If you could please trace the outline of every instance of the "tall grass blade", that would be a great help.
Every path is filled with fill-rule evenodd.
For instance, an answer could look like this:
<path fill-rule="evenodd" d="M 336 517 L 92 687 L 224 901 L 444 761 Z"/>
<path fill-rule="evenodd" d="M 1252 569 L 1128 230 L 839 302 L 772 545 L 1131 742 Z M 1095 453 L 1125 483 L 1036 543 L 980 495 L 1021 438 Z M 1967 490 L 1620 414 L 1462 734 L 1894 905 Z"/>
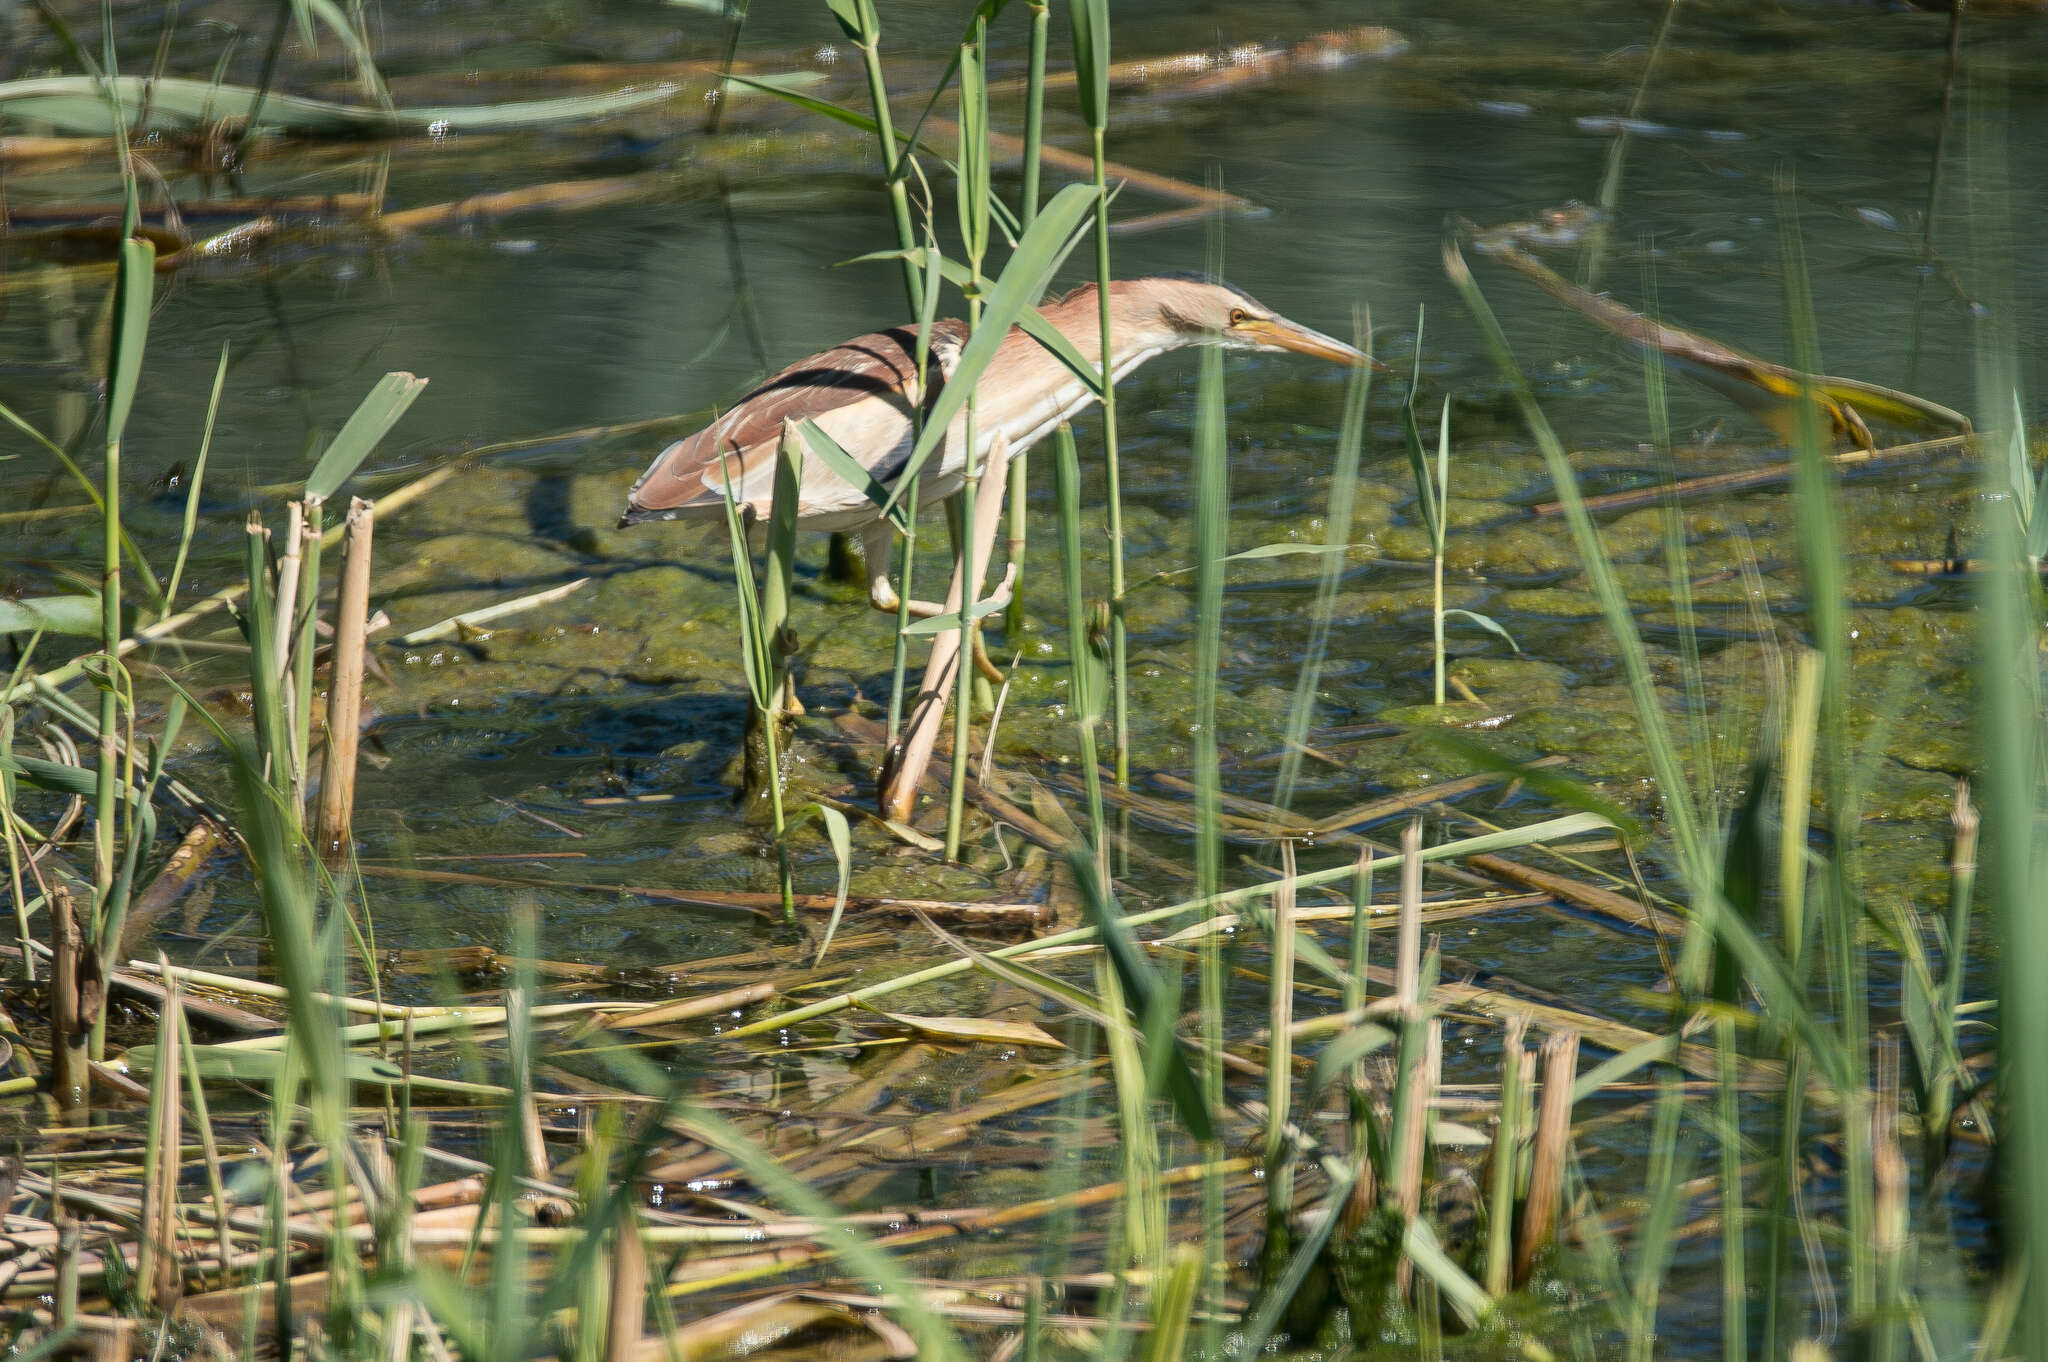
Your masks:
<path fill-rule="evenodd" d="M 1089 618 L 1084 603 L 1079 470 L 1077 452 L 1070 427 L 1063 423 L 1055 433 L 1055 479 L 1059 515 L 1070 668 L 1069 702 L 1079 735 L 1082 771 L 1087 797 L 1091 845 L 1100 855 L 1105 846 L 1106 829 L 1096 737 L 1101 714 L 1102 668 L 1090 639 Z"/>
<path fill-rule="evenodd" d="M 903 502 L 908 483 L 941 444 L 954 417 L 965 407 L 989 362 L 1023 312 L 1034 308 L 1050 279 L 1076 243 L 1073 234 L 1097 196 L 1097 191 L 1085 185 L 1068 185 L 1057 194 L 1022 238 L 986 299 L 981 323 L 958 357 L 949 380 L 925 417 L 924 427 L 901 474 L 890 504 Z"/>
<path fill-rule="evenodd" d="M 1837 1018 L 1845 1201 L 1850 1313 L 1861 1321 L 1875 1308 L 1874 1191 L 1869 1122 L 1869 1027 L 1864 912 L 1857 881 L 1857 847 L 1860 834 L 1849 747 L 1850 654 L 1839 494 L 1825 454 L 1821 407 L 1809 391 L 1796 409 L 1793 498 L 1799 525 L 1798 545 L 1807 600 L 1809 630 L 1821 658 L 1819 727 L 1820 775 L 1834 844 L 1825 862 L 1827 891 L 1821 923 Z M 1806 375 L 1823 372 L 1796 208 L 1788 181 L 1781 191 L 1781 237 L 1794 366 Z"/>
<path fill-rule="evenodd" d="M 1680 981 L 1695 991 L 1704 983 L 1705 954 L 1721 925 L 1718 920 L 1718 874 L 1685 774 L 1672 744 L 1640 634 L 1584 502 L 1561 442 L 1544 416 L 1493 315 L 1455 244 L 1446 244 L 1444 256 L 1446 272 L 1479 321 L 1486 346 L 1513 393 L 1545 459 L 1590 584 L 1618 646 L 1652 770 L 1665 799 L 1664 809 L 1699 929 L 1687 935 L 1685 964 L 1689 973 Z"/>
<path fill-rule="evenodd" d="M 164 597 L 163 609 L 166 616 L 172 612 L 196 527 L 197 515 L 229 357 L 230 343 L 224 342 L 210 394 L 201 440 L 188 487 L 178 549 Z"/>
<path fill-rule="evenodd" d="M 1311 616 L 1310 634 L 1302 655 L 1285 727 L 1286 740 L 1271 802 L 1278 808 L 1290 809 L 1300 774 L 1304 744 L 1314 717 L 1322 667 L 1327 656 L 1335 594 L 1343 573 L 1353 520 L 1359 464 L 1363 445 L 1365 415 L 1370 392 L 1371 366 L 1354 366 L 1348 381 L 1327 513 L 1323 559 Z M 1369 349 L 1371 322 L 1368 311 L 1359 324 L 1359 348 Z"/>
<path fill-rule="evenodd" d="M 403 371 L 386 374 L 360 404 L 329 445 L 305 483 L 304 495 L 329 501 L 424 390 L 428 381 Z"/>
<path fill-rule="evenodd" d="M 1210 346 L 1202 350 L 1196 405 L 1194 440 L 1197 585 L 1194 604 L 1196 631 L 1194 670 L 1196 711 L 1193 768 L 1197 785 L 1197 889 L 1211 895 L 1220 888 L 1222 848 L 1216 712 L 1220 669 L 1225 555 L 1229 552 L 1229 499 L 1227 438 L 1224 409 L 1225 399 L 1221 348 Z"/>
<path fill-rule="evenodd" d="M 1981 882 L 1993 911 L 2000 949 L 1998 1084 L 2008 1112 L 2001 1142 L 2006 1151 L 2039 1150 L 2048 1140 L 2048 1049 L 2027 1039 L 2048 1034 L 2048 900 L 2048 795 L 2044 795 L 2044 685 L 2039 650 L 2043 618 L 2037 579 L 2026 562 L 2026 527 L 2016 513 L 2018 488 L 2026 473 L 1993 456 L 1980 462 L 1983 570 L 1973 577 L 1979 622 L 1975 701 L 1983 775 L 1978 797 L 1983 809 Z M 2006 1159 L 2005 1228 L 2014 1275 L 2012 1355 L 2048 1357 L 2048 1163 L 2020 1152 Z M 1969 167 L 1972 242 L 1987 273 L 2002 283 L 2013 279 L 2014 223 L 2006 145 L 1987 118 L 1972 118 Z M 2001 308 L 1978 330 L 1977 399 L 1985 430 L 1997 430 L 2019 406 L 2020 352 L 2011 314 Z"/>

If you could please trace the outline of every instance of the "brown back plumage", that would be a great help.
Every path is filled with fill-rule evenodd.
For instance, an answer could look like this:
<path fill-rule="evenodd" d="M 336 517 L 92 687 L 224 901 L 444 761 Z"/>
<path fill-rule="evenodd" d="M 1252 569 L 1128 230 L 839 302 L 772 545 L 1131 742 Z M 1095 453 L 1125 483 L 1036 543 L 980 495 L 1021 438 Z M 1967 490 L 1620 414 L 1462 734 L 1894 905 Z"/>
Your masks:
<path fill-rule="evenodd" d="M 736 487 L 753 467 L 772 457 L 785 420 L 812 418 L 869 397 L 883 397 L 908 407 L 907 394 L 916 381 L 916 328 L 902 326 L 858 337 L 798 362 L 771 377 L 704 429 L 668 447 L 633 486 L 621 524 L 660 518 L 681 509 L 717 504 L 723 497 L 727 476 Z M 925 398 L 927 407 L 942 386 L 937 351 L 955 350 L 966 339 L 966 323 L 956 320 L 935 321 L 930 342 L 934 353 Z"/>

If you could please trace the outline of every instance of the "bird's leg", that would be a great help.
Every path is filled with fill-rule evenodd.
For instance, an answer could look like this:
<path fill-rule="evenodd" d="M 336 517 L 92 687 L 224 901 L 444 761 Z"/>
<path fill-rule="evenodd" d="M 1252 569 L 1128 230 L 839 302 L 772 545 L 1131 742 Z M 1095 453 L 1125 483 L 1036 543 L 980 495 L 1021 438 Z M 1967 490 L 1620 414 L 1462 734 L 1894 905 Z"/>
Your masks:
<path fill-rule="evenodd" d="M 890 615 L 897 614 L 901 604 L 899 595 L 889 577 L 889 568 L 894 536 L 887 520 L 879 520 L 862 530 L 862 550 L 866 565 L 869 602 L 874 609 Z M 919 619 L 929 618 L 945 612 L 946 607 L 939 603 L 912 599 L 909 604 L 910 616 Z"/>
<path fill-rule="evenodd" d="M 1004 674 L 989 657 L 984 644 L 981 622 L 977 620 L 972 628 L 972 659 L 980 675 L 992 686 L 999 688 L 1006 681 Z M 1007 565 L 1003 579 L 985 601 L 998 601 L 997 610 L 1007 609 L 1014 599 L 1014 590 L 1019 572 L 1018 564 L 1014 562 Z"/>
<path fill-rule="evenodd" d="M 862 530 L 862 547 L 867 566 L 868 598 L 874 609 L 893 616 L 899 612 L 900 598 L 889 577 L 888 564 L 894 535 L 887 521 L 878 521 Z M 978 620 L 973 630 L 973 659 L 978 672 L 993 685 L 1000 686 L 1005 676 L 987 655 Z M 923 619 L 951 612 L 941 603 L 913 599 L 908 603 L 912 618 Z M 1011 564 L 1000 583 L 987 599 L 1001 599 L 1006 606 L 1013 593 L 1017 569 Z"/>

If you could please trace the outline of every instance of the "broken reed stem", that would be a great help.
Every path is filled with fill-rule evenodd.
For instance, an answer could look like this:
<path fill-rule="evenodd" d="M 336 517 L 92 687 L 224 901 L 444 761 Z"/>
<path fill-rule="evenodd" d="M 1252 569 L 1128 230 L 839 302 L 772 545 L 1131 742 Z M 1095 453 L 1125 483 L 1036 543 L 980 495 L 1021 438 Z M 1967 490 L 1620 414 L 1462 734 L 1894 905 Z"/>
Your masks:
<path fill-rule="evenodd" d="M 326 718 L 327 748 L 323 773 L 316 845 L 325 859 L 338 860 L 349 845 L 357 759 L 374 522 L 374 505 L 363 498 L 352 498 L 346 526 L 340 584 L 337 595 L 329 699 Z"/>
<path fill-rule="evenodd" d="M 1419 1012 L 1421 917 L 1423 863 L 1420 856 L 1422 821 L 1415 817 L 1404 827 L 1401 839 L 1401 870 L 1397 944 L 1395 999 L 1404 1017 Z"/>
<path fill-rule="evenodd" d="M 1558 1030 L 1547 1038 L 1542 1049 L 1543 1077 L 1528 1190 L 1515 1253 L 1514 1281 L 1517 1286 L 1527 1282 L 1538 1252 L 1549 1243 L 1557 1229 L 1570 1136 L 1573 1085 L 1576 1079 L 1579 1036 L 1575 1030 Z"/>
<path fill-rule="evenodd" d="M 1269 1033 L 1272 1039 L 1267 1065 L 1267 1121 L 1264 1154 L 1267 1176 L 1269 1217 L 1288 1215 L 1294 1203 L 1291 1144 L 1287 1137 L 1293 1076 L 1291 1058 L 1295 960 L 1295 918 L 1296 896 L 1291 884 L 1296 874 L 1294 842 L 1285 840 L 1280 844 L 1283 885 L 1275 894 L 1271 921 L 1271 968 L 1269 974 Z"/>
<path fill-rule="evenodd" d="M 1500 1097 L 1489 1177 L 1488 1236 L 1484 1283 L 1489 1294 L 1497 1298 L 1505 1295 L 1512 1285 L 1512 1236 L 1516 1198 L 1526 1053 L 1525 1048 L 1526 1018 L 1510 1014 L 1504 1026 Z"/>
<path fill-rule="evenodd" d="M 1898 1140 L 1901 1090 L 1899 1040 L 1888 1034 L 1879 1040 L 1876 1068 L 1876 1097 L 1870 1116 L 1874 1189 L 1874 1222 L 1879 1317 L 1877 1346 L 1872 1355 L 1883 1360 L 1906 1357 L 1901 1322 L 1910 1311 L 1907 1277 L 1911 1222 L 1908 1201 L 1912 1171 Z M 1728 1205 L 1724 1195 L 1723 1218 L 1740 1218 L 1740 1205 Z"/>
<path fill-rule="evenodd" d="M 632 1198 L 621 1198 L 614 1228 L 606 1338 L 605 1362 L 634 1362 L 643 1335 L 647 1294 L 647 1259 Z"/>
<path fill-rule="evenodd" d="M 1422 889 L 1421 820 L 1416 817 L 1403 828 L 1395 998 L 1401 1036 L 1394 1106 L 1394 1148 L 1391 1196 L 1403 1223 L 1413 1220 L 1420 1211 L 1425 1124 L 1429 1094 L 1426 1090 L 1426 1044 L 1420 993 L 1421 893 Z M 1397 1270 L 1397 1293 L 1406 1299 L 1413 1279 L 1413 1262 L 1404 1256 Z"/>
<path fill-rule="evenodd" d="M 954 670 L 962 654 L 963 634 L 957 627 L 935 635 L 922 687 L 908 719 L 892 766 L 885 771 L 878 803 L 885 818 L 907 823 L 913 815 L 916 795 L 932 757 L 955 679 Z M 999 434 L 990 443 L 973 510 L 966 551 L 957 561 L 941 616 L 958 616 L 971 583 L 977 596 L 991 555 L 1006 489 L 1007 443 Z M 1007 573 L 998 595 L 1013 589 L 1014 572 Z"/>
<path fill-rule="evenodd" d="M 304 524 L 301 542 L 300 584 L 298 592 L 299 628 L 289 651 L 291 660 L 291 684 L 287 691 L 287 712 L 293 718 L 290 738 L 299 776 L 295 786 L 295 806 L 303 823 L 307 792 L 306 783 L 310 775 L 311 722 L 322 565 L 323 531 L 323 499 L 309 496 L 304 500 Z"/>
<path fill-rule="evenodd" d="M 156 1059 L 151 1076 L 148 1142 L 145 1152 L 143 1200 L 136 1272 L 136 1290 L 143 1308 L 163 1312 L 176 1303 L 183 1276 L 176 1241 L 178 1204 L 177 1193 L 182 1135 L 180 1016 L 181 982 L 173 978 L 159 1013 Z"/>
<path fill-rule="evenodd" d="M 89 1023 L 83 1014 L 80 982 L 85 966 L 83 942 L 73 896 L 66 885 L 53 881 L 48 889 L 53 955 L 50 982 L 52 1093 L 58 1109 L 70 1121 L 89 1112 L 90 1086 L 88 1041 Z"/>
<path fill-rule="evenodd" d="M 296 631 L 293 627 L 301 581 L 302 548 L 305 528 L 303 502 L 291 501 L 287 508 L 287 524 L 282 538 L 283 550 L 278 561 L 271 643 L 272 682 L 279 690 L 283 719 L 278 756 L 284 767 L 281 786 L 288 790 L 294 817 L 303 824 L 305 777 L 303 750 L 293 740 L 298 728 L 291 660 Z"/>
<path fill-rule="evenodd" d="M 1347 1081 L 1350 1149 L 1358 1174 L 1344 1211 L 1343 1230 L 1354 1231 L 1364 1223 L 1376 1201 L 1375 1171 L 1371 1155 L 1373 1128 L 1372 1098 L 1368 1087 L 1365 1057 L 1361 1056 L 1352 1066 Z M 1369 847 L 1361 848 L 1355 872 L 1349 957 L 1343 995 L 1346 1012 L 1362 1012 L 1368 999 L 1372 888 L 1372 855 Z"/>

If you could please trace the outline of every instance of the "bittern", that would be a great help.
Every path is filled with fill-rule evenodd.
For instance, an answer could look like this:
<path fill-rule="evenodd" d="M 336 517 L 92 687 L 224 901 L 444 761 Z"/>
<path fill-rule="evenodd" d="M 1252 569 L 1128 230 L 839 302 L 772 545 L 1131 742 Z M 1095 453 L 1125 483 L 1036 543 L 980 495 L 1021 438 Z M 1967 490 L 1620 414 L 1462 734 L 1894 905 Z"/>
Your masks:
<path fill-rule="evenodd" d="M 893 486 L 913 450 L 915 410 L 930 404 L 953 372 L 969 334 L 966 322 L 940 319 L 931 328 L 927 369 L 934 378 L 919 391 L 915 325 L 867 334 L 800 361 L 767 380 L 706 428 L 665 448 L 633 487 L 620 526 L 652 520 L 722 519 L 727 491 L 743 510 L 765 519 L 770 512 L 776 454 L 786 420 L 811 419 L 885 486 Z M 1288 351 L 1353 365 L 1377 363 L 1350 345 L 1281 317 L 1237 288 L 1195 276 L 1162 275 L 1111 282 L 1109 304 L 1113 378 L 1121 379 L 1159 353 L 1207 343 L 1237 350 Z M 1012 328 L 983 372 L 976 391 L 976 466 L 997 434 L 1006 436 L 1012 455 L 1023 452 L 1094 399 L 1093 391 L 1061 360 L 1020 328 Z M 861 530 L 871 604 L 893 614 L 900 604 L 888 576 L 891 527 L 864 492 L 848 484 L 819 459 L 803 461 L 798 525 L 812 530 Z M 1040 308 L 1042 314 L 1099 373 L 1103 352 L 1097 286 L 1087 284 Z M 927 465 L 919 484 L 919 503 L 937 502 L 961 489 L 966 469 L 966 413 L 954 417 L 940 453 Z M 914 614 L 936 615 L 938 605 L 913 601 Z"/>

